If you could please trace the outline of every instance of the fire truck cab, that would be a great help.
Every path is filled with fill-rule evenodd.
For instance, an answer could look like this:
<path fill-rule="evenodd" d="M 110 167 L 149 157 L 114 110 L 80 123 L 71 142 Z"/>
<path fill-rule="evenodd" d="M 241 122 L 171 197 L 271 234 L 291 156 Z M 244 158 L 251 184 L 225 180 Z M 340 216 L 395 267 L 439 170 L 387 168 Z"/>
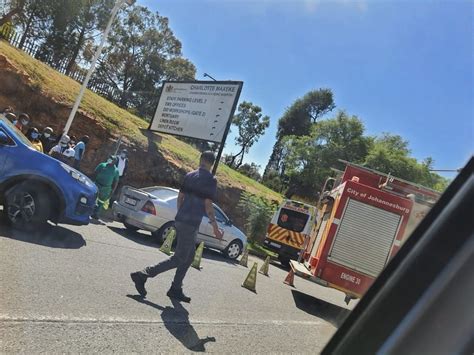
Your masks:
<path fill-rule="evenodd" d="M 407 238 L 439 197 L 439 193 L 431 189 L 345 161 L 346 169 L 338 179 L 334 179 L 334 187 L 328 191 L 323 191 L 318 205 L 319 213 L 317 224 L 310 235 L 305 248 L 302 262 L 290 262 L 293 272 L 297 275 L 322 285 L 340 290 L 346 294 L 346 302 L 363 295 L 388 262 L 396 253 Z"/>

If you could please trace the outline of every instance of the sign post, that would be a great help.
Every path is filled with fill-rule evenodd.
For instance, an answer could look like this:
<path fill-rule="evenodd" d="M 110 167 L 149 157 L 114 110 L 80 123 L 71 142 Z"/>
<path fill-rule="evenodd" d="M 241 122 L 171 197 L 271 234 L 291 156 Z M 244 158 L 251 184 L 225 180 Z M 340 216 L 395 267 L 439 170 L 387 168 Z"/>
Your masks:
<path fill-rule="evenodd" d="M 221 157 L 226 139 L 228 134 L 243 85 L 242 81 L 202 81 L 172 82 L 166 81 L 163 86 L 155 114 L 149 126 L 149 130 L 180 136 L 194 138 L 210 142 L 219 143 L 219 149 L 212 173 L 215 174 Z"/>

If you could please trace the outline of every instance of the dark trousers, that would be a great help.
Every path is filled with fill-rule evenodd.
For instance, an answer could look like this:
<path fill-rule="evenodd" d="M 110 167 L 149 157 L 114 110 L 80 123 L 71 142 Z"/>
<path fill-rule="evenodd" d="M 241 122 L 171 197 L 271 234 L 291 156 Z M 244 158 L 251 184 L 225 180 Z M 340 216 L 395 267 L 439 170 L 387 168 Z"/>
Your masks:
<path fill-rule="evenodd" d="M 178 290 L 182 289 L 183 280 L 194 259 L 196 244 L 196 240 L 199 226 L 193 226 L 180 222 L 175 222 L 177 244 L 175 254 L 168 259 L 153 266 L 146 267 L 142 272 L 148 277 L 154 277 L 163 272 L 176 268 L 176 273 L 172 284 L 172 288 Z"/>

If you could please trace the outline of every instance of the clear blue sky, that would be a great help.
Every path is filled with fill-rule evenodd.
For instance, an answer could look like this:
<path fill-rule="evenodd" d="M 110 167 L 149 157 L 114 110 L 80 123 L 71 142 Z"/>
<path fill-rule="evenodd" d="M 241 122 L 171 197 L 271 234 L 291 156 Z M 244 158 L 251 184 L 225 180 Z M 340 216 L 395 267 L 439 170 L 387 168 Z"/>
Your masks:
<path fill-rule="evenodd" d="M 220 80 L 243 80 L 244 84 L 241 100 L 247 100 L 259 105 L 271 119 L 271 125 L 264 137 L 253 147 L 245 160 L 256 162 L 264 168 L 273 148 L 278 120 L 289 105 L 310 90 L 325 87 L 332 89 L 337 107 L 357 116 L 363 120 L 368 134 L 378 134 L 385 131 L 400 135 L 409 141 L 413 156 L 419 159 L 429 156 L 435 158 L 435 168 L 445 169 L 462 167 L 474 150 L 474 74 L 473 70 L 474 28 L 473 1 L 379 1 L 259 0 L 139 0 L 138 4 L 146 6 L 169 18 L 171 28 L 182 43 L 184 56 L 197 66 L 197 79 L 202 81 L 205 71 Z M 229 136 L 225 152 L 237 151 L 233 136 Z"/>

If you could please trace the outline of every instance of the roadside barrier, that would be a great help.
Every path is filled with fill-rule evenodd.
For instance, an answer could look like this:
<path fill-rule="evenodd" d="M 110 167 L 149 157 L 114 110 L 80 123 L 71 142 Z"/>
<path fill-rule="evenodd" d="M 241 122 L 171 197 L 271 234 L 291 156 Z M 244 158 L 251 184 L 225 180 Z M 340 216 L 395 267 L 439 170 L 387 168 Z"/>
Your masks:
<path fill-rule="evenodd" d="M 255 262 L 246 278 L 244 282 L 241 286 L 247 289 L 256 293 L 256 288 L 257 270 L 258 266 L 257 262 Z"/>
<path fill-rule="evenodd" d="M 159 250 L 164 253 L 168 255 L 171 255 L 172 253 L 171 248 L 176 235 L 176 230 L 174 229 L 169 229 L 165 236 L 166 236 L 165 242 L 162 245 Z"/>
<path fill-rule="evenodd" d="M 200 265 L 202 257 L 204 246 L 204 242 L 201 242 L 196 250 L 195 256 L 193 262 L 191 266 L 199 270 L 203 269 L 202 268 Z"/>

